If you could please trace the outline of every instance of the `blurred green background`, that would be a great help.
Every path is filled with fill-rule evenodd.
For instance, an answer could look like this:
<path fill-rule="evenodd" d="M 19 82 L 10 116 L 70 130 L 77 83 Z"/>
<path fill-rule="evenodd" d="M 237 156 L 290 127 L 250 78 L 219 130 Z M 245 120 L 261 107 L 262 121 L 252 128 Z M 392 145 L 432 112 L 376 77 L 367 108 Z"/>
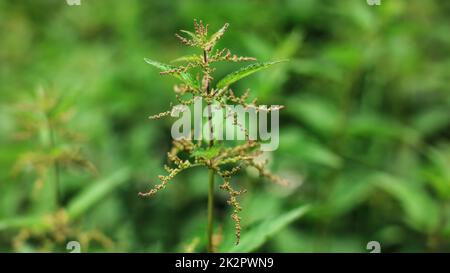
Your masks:
<path fill-rule="evenodd" d="M 167 62 L 192 51 L 179 43 L 173 34 L 180 29 L 192 29 L 192 19 L 202 19 L 214 31 L 228 21 L 231 26 L 219 44 L 240 55 L 257 57 L 261 61 L 289 58 L 291 62 L 276 66 L 239 82 L 234 89 L 250 88 L 261 104 L 286 104 L 281 112 L 279 149 L 270 154 L 272 172 L 290 180 L 290 187 L 280 187 L 261 180 L 250 171 L 237 178 L 238 184 L 249 190 L 242 198 L 242 243 L 234 247 L 234 231 L 225 195 L 217 189 L 216 208 L 216 237 L 220 239 L 219 251 L 298 252 L 368 252 L 365 245 L 370 241 L 380 241 L 382 252 L 450 251 L 450 98 L 449 93 L 450 1 L 381 0 L 381 6 L 369 6 L 365 0 L 325 1 L 304 0 L 262 1 L 195 1 L 81 0 L 81 6 L 68 6 L 64 0 L 21 1 L 0 0 L 0 252 L 66 251 L 66 242 L 73 240 L 81 241 L 81 252 L 172 252 L 205 250 L 207 184 L 206 170 L 193 169 L 176 177 L 165 190 L 151 198 L 138 198 L 137 193 L 149 189 L 163 169 L 170 143 L 171 120 L 149 121 L 148 116 L 165 110 L 174 98 L 172 87 L 176 81 L 159 73 L 143 61 L 144 57 Z M 55 171 L 48 163 L 52 155 L 61 155 L 61 150 L 74 152 L 61 156 L 69 162 Z M 62 210 L 54 203 L 56 171 L 60 178 Z M 49 117 L 58 121 L 52 143 L 46 124 Z M 39 110 L 53 104 L 57 97 L 61 99 L 57 109 L 45 116 Z M 218 70 L 220 76 L 232 71 L 235 67 L 225 66 Z M 96 166 L 97 171 L 84 171 L 92 167 L 82 156 Z M 24 133 L 38 133 L 25 140 Z"/>

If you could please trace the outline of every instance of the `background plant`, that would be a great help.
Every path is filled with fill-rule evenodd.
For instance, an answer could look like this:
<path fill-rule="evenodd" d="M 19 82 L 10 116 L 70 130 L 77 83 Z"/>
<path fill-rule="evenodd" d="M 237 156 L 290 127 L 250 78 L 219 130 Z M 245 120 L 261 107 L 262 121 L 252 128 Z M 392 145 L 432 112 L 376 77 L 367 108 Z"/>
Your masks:
<path fill-rule="evenodd" d="M 15 180 L 32 181 L 31 186 L 32 190 L 25 190 L 26 200 L 23 206 L 29 210 L 29 216 L 7 219 L 0 222 L 0 230 L 17 229 L 18 233 L 14 235 L 11 242 L 15 251 L 25 251 L 29 248 L 36 247 L 40 251 L 59 251 L 69 239 L 74 238 L 82 243 L 87 250 L 92 241 L 101 243 L 105 247 L 111 248 L 113 244 L 110 239 L 98 230 L 82 230 L 71 222 L 90 205 L 85 196 L 98 195 L 99 190 L 90 190 L 85 194 L 81 194 L 75 201 L 66 202 L 66 172 L 71 169 L 81 169 L 97 176 L 97 170 L 93 163 L 86 159 L 81 150 L 81 144 L 84 137 L 80 133 L 70 129 L 70 122 L 74 114 L 74 110 L 70 105 L 70 101 L 55 92 L 51 92 L 39 86 L 33 97 L 12 107 L 18 127 L 17 132 L 12 136 L 16 141 L 20 141 L 28 150 L 19 155 L 11 170 L 11 177 Z M 82 199 L 81 210 L 80 203 L 77 199 Z"/>
<path fill-rule="evenodd" d="M 118 251 L 179 251 L 204 249 L 206 218 L 204 179 L 204 170 L 194 168 L 180 176 L 170 190 L 161 191 L 151 202 L 136 198 L 136 193 L 148 187 L 148 179 L 164 172 L 165 156 L 171 144 L 167 137 L 170 133 L 171 119 L 143 123 L 142 115 L 166 111 L 174 95 L 169 91 L 178 80 L 160 76 L 149 69 L 142 56 L 156 56 L 163 61 L 194 53 L 190 47 L 180 47 L 174 42 L 173 33 L 191 23 L 192 18 L 201 18 L 214 27 L 230 21 L 233 30 L 221 39 L 221 44 L 245 56 L 254 56 L 260 60 L 289 58 L 290 62 L 274 66 L 233 86 L 238 91 L 249 85 L 261 104 L 286 105 L 279 115 L 282 126 L 280 148 L 269 156 L 270 169 L 291 182 L 289 187 L 278 187 L 263 182 L 250 170 L 235 177 L 248 192 L 242 200 L 242 236 L 240 244 L 236 246 L 225 192 L 217 194 L 215 210 L 224 236 L 218 251 L 264 251 L 287 252 L 335 251 L 364 252 L 368 241 L 379 240 L 383 252 L 448 251 L 450 231 L 448 218 L 449 164 L 449 117 L 450 99 L 448 87 L 449 1 L 415 0 L 382 1 L 381 6 L 369 6 L 361 0 L 335 1 L 290 0 L 274 1 L 84 1 L 81 6 L 70 7 L 63 1 L 0 1 L 0 231 L 0 251 L 13 251 L 11 238 L 18 234 L 18 226 L 36 227 L 28 198 L 34 187 L 34 177 L 27 179 L 13 178 L 10 173 L 19 155 L 29 150 L 29 146 L 12 138 L 18 127 L 11 106 L 24 101 L 24 92 L 35 90 L 37 84 L 43 82 L 64 94 L 73 94 L 77 113 L 69 125 L 88 139 L 83 150 L 100 171 L 97 179 L 86 173 L 65 173 L 66 206 L 77 200 L 74 222 L 83 230 L 97 229 L 113 240 Z M 238 68 L 233 63 L 217 66 L 216 75 L 219 79 Z M 102 245 L 92 245 L 88 251 L 108 251 Z M 102 194 L 79 196 L 95 187 Z M 303 215 L 301 207 L 310 203 L 310 211 Z M 29 245 L 26 251 L 36 251 L 40 246 Z"/>

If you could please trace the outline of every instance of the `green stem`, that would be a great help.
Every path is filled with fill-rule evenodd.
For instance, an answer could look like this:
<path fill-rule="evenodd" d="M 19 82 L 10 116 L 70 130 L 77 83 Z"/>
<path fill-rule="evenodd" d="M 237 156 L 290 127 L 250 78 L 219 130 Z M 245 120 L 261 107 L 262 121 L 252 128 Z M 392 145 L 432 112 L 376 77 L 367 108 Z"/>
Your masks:
<path fill-rule="evenodd" d="M 60 182 L 60 170 L 59 163 L 57 162 L 54 163 L 55 182 L 55 190 L 56 200 L 56 204 L 58 208 L 61 207 L 61 199 Z"/>
<path fill-rule="evenodd" d="M 208 213 L 207 236 L 207 253 L 214 253 L 213 240 L 213 232 L 214 200 L 214 170 L 211 168 L 209 171 L 208 194 Z M 203 53 L 203 61 L 205 66 L 203 71 L 205 72 L 203 76 L 206 83 L 204 88 L 207 94 L 209 95 L 211 91 L 210 89 L 209 76 L 208 51 L 204 50 Z M 214 128 L 212 122 L 212 118 L 211 103 L 209 102 L 207 107 L 208 111 L 208 122 L 210 131 L 209 144 L 210 149 L 214 144 Z"/>
<path fill-rule="evenodd" d="M 207 237 L 207 249 L 208 253 L 213 253 L 214 251 L 212 238 L 213 236 L 213 224 L 214 206 L 213 208 L 214 202 L 214 170 L 210 169 L 209 172 L 208 194 L 208 216 Z"/>
<path fill-rule="evenodd" d="M 54 185 L 55 197 L 55 201 L 57 208 L 61 208 L 61 201 L 60 180 L 60 168 L 59 163 L 55 159 L 53 164 L 54 172 Z M 51 150 L 55 149 L 56 145 L 55 137 L 53 128 L 49 121 L 49 125 L 50 140 L 50 144 Z"/>

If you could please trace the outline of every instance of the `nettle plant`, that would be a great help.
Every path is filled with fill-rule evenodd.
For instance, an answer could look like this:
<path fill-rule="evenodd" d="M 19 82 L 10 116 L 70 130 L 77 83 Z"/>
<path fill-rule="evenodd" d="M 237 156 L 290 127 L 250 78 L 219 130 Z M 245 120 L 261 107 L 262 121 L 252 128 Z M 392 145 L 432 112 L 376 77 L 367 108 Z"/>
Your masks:
<path fill-rule="evenodd" d="M 177 100 L 181 106 L 188 107 L 195 104 L 197 98 L 207 103 L 207 136 L 193 141 L 192 137 L 184 137 L 173 140 L 173 145 L 168 154 L 168 160 L 169 164 L 164 166 L 168 174 L 158 176 L 161 183 L 144 193 L 139 193 L 140 196 L 152 196 L 160 190 L 165 188 L 169 182 L 182 171 L 199 166 L 209 169 L 208 201 L 207 252 L 214 252 L 217 244 L 213 242 L 213 219 L 214 181 L 216 174 L 223 179 L 219 189 L 226 191 L 229 196 L 228 203 L 233 209 L 231 216 L 235 223 L 236 244 L 239 244 L 241 233 L 241 218 L 238 214 L 242 209 L 237 199 L 246 189 L 237 190 L 232 187 L 231 180 L 238 172 L 247 167 L 256 168 L 260 175 L 278 184 L 287 184 L 285 180 L 274 175 L 266 169 L 267 160 L 262 157 L 261 141 L 250 136 L 248 129 L 237 116 L 236 112 L 232 112 L 222 119 L 231 119 L 233 126 L 245 136 L 244 140 L 228 142 L 216 137 L 213 115 L 213 106 L 226 110 L 232 105 L 241 107 L 245 110 L 252 110 L 258 112 L 273 113 L 278 111 L 284 106 L 274 106 L 268 107 L 258 105 L 256 99 L 249 101 L 249 89 L 239 96 L 229 87 L 235 82 L 256 72 L 269 67 L 282 61 L 258 62 L 253 63 L 225 76 L 214 84 L 214 64 L 221 62 L 240 62 L 257 61 L 252 57 L 243 57 L 233 54 L 227 49 L 213 49 L 224 34 L 228 27 L 228 23 L 212 35 L 208 36 L 208 26 L 194 20 L 195 32 L 180 30 L 186 37 L 175 34 L 182 44 L 199 49 L 200 53 L 179 58 L 173 61 L 184 63 L 178 66 L 165 64 L 149 59 L 144 59 L 147 63 L 161 70 L 160 75 L 171 75 L 180 80 L 180 84 L 175 85 L 174 90 Z M 148 117 L 153 120 L 168 116 L 176 116 L 176 106 L 164 112 Z"/>
<path fill-rule="evenodd" d="M 36 191 L 39 191 L 47 183 L 53 179 L 52 187 L 54 190 L 54 205 L 59 208 L 62 206 L 61 179 L 61 172 L 73 168 L 84 170 L 89 172 L 94 175 L 97 175 L 97 170 L 93 163 L 86 158 L 81 151 L 80 147 L 84 139 L 83 135 L 70 128 L 69 124 L 75 113 L 74 108 L 63 98 L 41 87 L 37 89 L 35 98 L 32 101 L 16 105 L 15 109 L 17 113 L 17 123 L 19 130 L 15 135 L 15 139 L 21 141 L 29 141 L 31 145 L 30 150 L 20 155 L 17 160 L 13 168 L 12 173 L 15 177 L 20 174 L 34 173 L 36 179 L 34 185 Z"/>
<path fill-rule="evenodd" d="M 28 101 L 17 104 L 13 109 L 16 117 L 17 131 L 14 136 L 15 140 L 22 142 L 30 148 L 19 155 L 12 169 L 12 176 L 17 180 L 30 178 L 34 180 L 32 193 L 26 203 L 31 205 L 24 207 L 30 210 L 31 217 L 24 216 L 21 220 L 11 219 L 13 220 L 4 219 L 0 226 L 18 229 L 18 234 L 12 240 L 13 247 L 19 251 L 28 245 L 35 247 L 39 250 L 48 251 L 59 246 L 70 238 L 77 238 L 86 246 L 92 241 L 97 241 L 105 245 L 111 245 L 110 240 L 100 232 L 95 231 L 83 232 L 72 223 L 74 209 L 70 213 L 64 201 L 65 197 L 62 190 L 63 174 L 69 174 L 70 169 L 89 172 L 93 176 L 97 176 L 98 172 L 94 164 L 86 158 L 81 150 L 85 136 L 72 129 L 71 122 L 76 111 L 71 105 L 70 101 L 55 93 L 41 87 L 37 89 L 35 97 Z"/>

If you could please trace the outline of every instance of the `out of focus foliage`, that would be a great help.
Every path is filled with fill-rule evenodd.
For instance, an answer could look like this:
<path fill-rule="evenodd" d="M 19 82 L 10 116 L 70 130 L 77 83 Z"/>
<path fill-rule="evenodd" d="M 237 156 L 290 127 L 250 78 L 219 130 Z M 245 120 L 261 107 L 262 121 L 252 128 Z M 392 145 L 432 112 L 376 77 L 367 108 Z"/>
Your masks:
<path fill-rule="evenodd" d="M 249 86 L 262 104 L 287 105 L 281 113 L 280 148 L 269 155 L 272 169 L 292 183 L 284 188 L 264 183 L 251 171 L 240 178 L 248 193 L 242 200 L 243 231 L 241 244 L 235 247 L 233 230 L 225 195 L 217 191 L 217 210 L 221 218 L 216 227 L 220 251 L 325 252 L 366 252 L 367 241 L 379 241 L 383 251 L 450 251 L 450 95 L 449 90 L 450 52 L 450 2 L 433 0 L 382 0 L 380 6 L 368 6 L 365 0 L 195 1 L 81 0 L 81 6 L 70 6 L 61 0 L 24 1 L 0 0 L 0 251 L 64 251 L 68 240 L 81 241 L 81 251 L 205 251 L 207 173 L 194 169 L 171 181 L 170 189 L 151 199 L 138 198 L 137 193 L 148 188 L 162 170 L 170 143 L 171 119 L 152 123 L 146 117 L 166 109 L 172 99 L 173 80 L 160 76 L 144 62 L 144 57 L 167 61 L 192 52 L 180 46 L 172 33 L 191 26 L 193 18 L 202 19 L 215 29 L 228 22 L 231 29 L 219 43 L 241 55 L 257 57 L 261 61 L 288 58 L 290 62 L 239 82 L 241 90 Z M 36 91 L 49 90 L 61 105 L 47 115 L 59 121 L 62 134 L 50 145 L 46 115 L 19 105 L 38 101 Z M 59 166 L 59 172 L 49 171 L 57 158 L 69 147 L 72 154 L 64 154 L 69 164 Z M 57 172 L 60 180 L 62 205 L 55 204 L 54 181 Z M 98 174 L 81 171 L 91 162 L 95 165 Z M 41 179 L 35 166 L 48 167 Z M 32 131 L 38 134 L 28 139 L 19 137 Z M 38 149 L 43 157 L 26 157 Z M 65 113 L 70 107 L 75 110 L 67 120 Z M 76 139 L 66 136 L 65 131 L 76 133 Z M 224 75 L 229 72 L 225 65 L 218 73 Z"/>

